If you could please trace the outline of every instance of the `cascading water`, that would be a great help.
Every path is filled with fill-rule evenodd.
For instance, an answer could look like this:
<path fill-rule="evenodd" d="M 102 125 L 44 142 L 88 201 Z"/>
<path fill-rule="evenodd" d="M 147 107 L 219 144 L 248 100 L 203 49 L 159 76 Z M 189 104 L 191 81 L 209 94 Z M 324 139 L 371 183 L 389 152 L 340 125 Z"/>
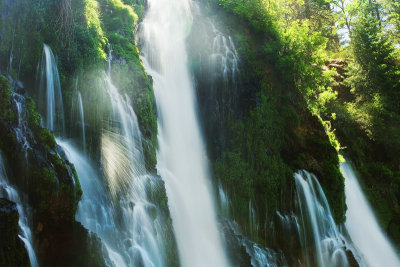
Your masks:
<path fill-rule="evenodd" d="M 283 254 L 267 248 L 263 248 L 240 233 L 239 228 L 236 222 L 229 220 L 230 208 L 230 200 L 228 195 L 220 184 L 218 188 L 219 196 L 219 204 L 222 216 L 224 216 L 223 222 L 226 238 L 229 237 L 231 247 L 229 248 L 236 247 L 240 247 L 239 251 L 243 249 L 250 259 L 250 262 L 242 262 L 244 257 L 242 256 L 233 255 L 237 262 L 233 265 L 241 266 L 246 265 L 250 263 L 252 267 L 281 267 L 288 266 L 285 258 Z M 248 218 L 250 219 L 250 225 L 252 222 L 252 218 Z M 236 250 L 232 253 L 238 254 Z M 248 205 L 252 206 L 250 201 Z"/>
<path fill-rule="evenodd" d="M 143 22 L 142 40 L 144 44 L 144 64 L 147 71 L 153 78 L 155 94 L 158 109 L 159 135 L 159 145 L 157 170 L 165 181 L 168 198 L 182 266 L 217 266 L 221 267 L 228 266 L 228 262 L 217 224 L 210 181 L 206 154 L 196 113 L 196 103 L 193 86 L 188 67 L 186 47 L 186 38 L 190 32 L 192 21 L 191 0 L 150 0 L 148 11 Z"/>
<path fill-rule="evenodd" d="M 32 234 L 28 223 L 28 219 L 26 215 L 26 211 L 24 209 L 23 204 L 19 195 L 16 189 L 10 185 L 8 181 L 7 174 L 4 164 L 1 152 L 0 153 L 0 197 L 5 198 L 12 201 L 16 203 L 19 215 L 19 222 L 18 222 L 20 230 L 19 238 L 22 240 L 27 250 L 31 266 L 36 267 L 38 266 L 37 258 L 32 246 L 33 242 L 32 238 Z"/>
<path fill-rule="evenodd" d="M 296 187 L 297 203 L 299 213 L 298 217 L 299 227 L 299 233 L 306 266 L 317 266 L 322 267 L 327 266 L 331 267 L 335 266 L 340 267 L 349 266 L 349 262 L 346 253 L 346 249 L 349 249 L 345 239 L 338 230 L 331 213 L 327 200 L 323 191 L 315 176 L 303 170 L 298 172 L 294 175 Z"/>
<path fill-rule="evenodd" d="M 341 163 L 340 167 L 341 171 L 345 178 L 345 190 L 347 209 L 345 225 L 352 241 L 357 249 L 361 252 L 363 258 L 368 266 L 374 267 L 385 266 L 400 266 L 400 260 L 398 255 L 383 232 L 377 221 L 371 208 L 363 193 L 356 176 L 350 164 L 348 163 Z"/>
<path fill-rule="evenodd" d="M 161 225 L 162 219 L 158 213 L 157 207 L 148 200 L 147 191 L 156 185 L 158 178 L 151 175 L 146 172 L 143 152 L 142 147 L 142 137 L 136 115 L 129 100 L 128 96 L 122 97 L 119 93 L 117 88 L 113 85 L 110 75 L 105 75 L 106 88 L 111 100 L 113 113 L 112 120 L 120 125 L 116 128 L 119 132 L 105 130 L 102 137 L 102 155 L 103 165 L 108 181 L 110 190 L 114 199 L 119 199 L 119 204 L 122 210 L 122 214 L 123 222 L 127 231 L 127 238 L 131 243 L 129 250 L 130 265 L 157 266 L 164 266 L 165 262 L 164 255 Z M 153 213 L 153 217 L 149 215 Z"/>
<path fill-rule="evenodd" d="M 86 154 L 86 141 L 85 124 L 84 110 L 81 93 L 78 90 L 78 96 L 79 108 L 80 120 L 82 135 L 82 145 L 84 153 Z"/>
<path fill-rule="evenodd" d="M 27 124 L 27 110 L 23 108 L 23 105 L 25 105 L 25 98 L 21 95 L 17 93 L 13 92 L 13 103 L 15 106 L 17 111 L 18 121 L 17 127 L 14 128 L 15 135 L 19 144 L 21 144 L 21 149 L 25 152 L 25 156 L 27 156 L 27 151 L 30 147 L 30 143 L 29 143 L 28 139 L 32 138 L 32 133 L 30 129 Z"/>
<path fill-rule="evenodd" d="M 76 218 L 79 221 L 88 229 L 98 235 L 108 250 L 110 258 L 114 264 L 114 266 L 123 266 L 126 264 L 117 264 L 120 262 L 124 263 L 122 256 L 117 253 L 112 251 L 106 240 L 107 240 L 115 236 L 115 230 L 117 227 L 113 217 L 114 213 L 112 204 L 98 174 L 90 163 L 87 158 L 82 155 L 70 142 L 61 139 L 57 139 L 57 144 L 61 146 L 65 152 L 67 157 L 74 165 L 78 175 L 83 193 L 81 201 L 79 203 Z"/>
<path fill-rule="evenodd" d="M 64 116 L 63 103 L 60 83 L 58 69 L 51 49 L 48 45 L 44 44 L 43 47 L 43 53 L 41 61 L 38 69 L 40 82 L 39 105 L 41 107 L 43 107 L 41 113 L 45 119 L 45 127 L 54 132 L 60 134 L 64 133 L 65 126 L 64 125 Z"/>
<path fill-rule="evenodd" d="M 157 207 L 152 203 L 148 201 L 147 192 L 157 185 L 157 178 L 146 172 L 142 147 L 142 139 L 136 116 L 127 97 L 123 98 L 113 84 L 109 74 L 104 74 L 104 83 L 112 105 L 112 111 L 110 129 L 104 129 L 102 137 L 102 164 L 107 179 L 108 190 L 104 185 L 99 176 L 86 158 L 69 143 L 62 140 L 56 140 L 65 150 L 68 158 L 75 166 L 80 179 L 83 192 L 83 196 L 78 208 L 77 219 L 86 227 L 97 234 L 102 240 L 107 250 L 112 266 L 143 266 L 148 267 L 165 265 L 162 227 L 163 221 Z"/>
<path fill-rule="evenodd" d="M 238 65 L 239 59 L 235 46 L 231 37 L 230 36 L 226 37 L 211 24 L 213 28 L 213 32 L 215 36 L 213 42 L 211 58 L 212 64 L 218 71 L 216 74 L 221 75 L 225 82 L 229 79 L 230 81 L 235 82 L 237 78 L 237 74 L 239 73 Z"/>
<path fill-rule="evenodd" d="M 147 192 L 151 191 L 160 186 L 158 177 L 154 177 L 146 172 L 142 147 L 142 138 L 139 128 L 137 118 L 127 97 L 122 97 L 112 82 L 109 75 L 105 74 L 103 79 L 106 90 L 111 100 L 112 107 L 111 124 L 104 129 L 101 141 L 102 161 L 103 169 L 107 178 L 108 188 L 103 183 L 87 158 L 76 149 L 67 141 L 58 138 L 57 142 L 65 151 L 68 159 L 75 165 L 83 190 L 83 196 L 78 209 L 77 218 L 82 224 L 101 238 L 108 252 L 104 259 L 111 265 L 118 266 L 140 266 L 149 267 L 165 265 L 162 227 L 164 218 L 160 214 L 158 207 L 148 201 Z M 41 95 L 45 94 L 45 103 L 41 103 L 45 114 L 47 127 L 52 130 L 64 129 L 64 117 L 58 71 L 50 47 L 45 45 L 40 67 L 40 81 Z M 82 130 L 82 142 L 85 149 L 86 139 L 85 133 L 84 108 L 81 93 L 78 91 L 78 100 Z M 62 127 L 58 129 L 57 122 L 61 122 Z M 108 61 L 111 63 L 111 54 Z"/>

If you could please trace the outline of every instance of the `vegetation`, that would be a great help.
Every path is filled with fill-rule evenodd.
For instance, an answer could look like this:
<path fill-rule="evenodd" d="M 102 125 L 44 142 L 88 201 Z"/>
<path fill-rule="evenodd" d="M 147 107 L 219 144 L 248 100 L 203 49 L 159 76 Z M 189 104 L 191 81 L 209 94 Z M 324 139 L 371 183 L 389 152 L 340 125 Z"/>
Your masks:
<path fill-rule="evenodd" d="M 234 37 L 240 57 L 240 76 L 234 85 L 218 82 L 213 86 L 222 93 L 217 93 L 217 99 L 223 106 L 211 111 L 214 115 L 206 114 L 205 126 L 212 157 L 215 162 L 214 167 L 215 176 L 220 181 L 232 199 L 233 216 L 244 232 L 262 244 L 272 245 L 269 226 L 276 216 L 276 211 L 291 212 L 294 206 L 293 173 L 298 169 L 306 169 L 313 172 L 318 176 L 330 203 L 336 220 L 343 223 L 345 216 L 344 187 L 343 178 L 339 170 L 339 158 L 331 143 L 336 141 L 332 134 L 330 139 L 318 116 L 319 109 L 325 108 L 323 101 L 327 102 L 336 94 L 328 86 L 331 80 L 330 73 L 324 73 L 322 67 L 328 56 L 327 43 L 335 37 L 322 29 L 318 31 L 311 31 L 326 15 L 306 18 L 306 12 L 299 12 L 301 4 L 295 1 L 288 3 L 275 1 L 206 1 L 205 5 L 210 7 L 210 14 L 223 23 L 230 35 Z M 234 103 L 227 103 L 228 93 L 237 86 Z M 249 221 L 251 201 L 256 213 L 256 222 Z M 318 10 L 325 14 L 326 6 L 312 6 L 312 10 Z M 217 130 L 224 131 L 221 137 L 214 135 Z M 202 85 L 199 90 L 208 90 L 206 85 Z M 222 120 L 223 130 L 220 129 Z"/>
<path fill-rule="evenodd" d="M 399 193 L 400 161 L 399 96 L 400 92 L 399 31 L 399 5 L 396 1 L 378 0 L 363 1 L 317 0 L 265 1 L 261 0 L 243 1 L 219 0 L 203 1 L 211 14 L 225 25 L 229 34 L 235 38 L 242 61 L 239 92 L 236 96 L 236 106 L 230 103 L 224 118 L 207 116 L 206 131 L 215 132 L 216 122 L 224 119 L 227 130 L 222 140 L 228 140 L 223 147 L 211 146 L 215 175 L 227 189 L 233 199 L 235 218 L 248 218 L 248 200 L 254 199 L 262 226 L 265 212 L 270 215 L 273 211 L 291 209 L 281 202 L 290 203 L 291 196 L 287 193 L 293 185 L 291 175 L 297 168 L 305 168 L 315 173 L 319 179 L 338 222 L 344 222 L 345 207 L 343 195 L 344 185 L 338 166 L 339 161 L 338 152 L 345 154 L 355 163 L 370 201 L 377 212 L 383 226 L 396 243 L 400 245 L 399 214 Z M 221 138 L 208 136 L 209 144 L 221 143 Z M 216 89 L 225 90 L 224 85 L 218 84 Z M 242 227 L 246 229 L 248 222 L 242 222 Z"/>
<path fill-rule="evenodd" d="M 400 246 L 400 7 L 399 1 L 383 0 L 202 0 L 202 4 L 209 16 L 226 26 L 226 31 L 233 38 L 240 56 L 240 73 L 236 81 L 220 80 L 209 82 L 210 73 L 199 66 L 201 61 L 210 51 L 190 54 L 198 89 L 199 103 L 214 174 L 232 199 L 232 216 L 239 224 L 243 232 L 261 244 L 267 244 L 273 237 L 267 236 L 277 211 L 291 212 L 295 201 L 293 175 L 297 169 L 306 169 L 316 174 L 324 190 L 337 223 L 343 223 L 345 219 L 344 181 L 339 169 L 339 152 L 350 159 L 356 166 L 364 189 L 388 235 Z M 24 87 L 17 90 L 26 91 L 32 98 L 27 97 L 28 125 L 32 132 L 37 154 L 28 154 L 28 160 L 36 160 L 40 163 L 23 168 L 19 165 L 14 166 L 15 172 L 25 178 L 28 172 L 35 189 L 29 189 L 25 181 L 18 181 L 22 188 L 32 191 L 29 198 L 39 212 L 36 221 L 44 224 L 65 221 L 73 222 L 75 228 L 69 232 L 84 232 L 73 220 L 82 191 L 74 167 L 59 155 L 53 134 L 43 127 L 33 99 L 37 99 L 36 68 L 41 56 L 43 43 L 49 44 L 53 49 L 59 68 L 65 106 L 71 115 L 67 114 L 67 126 L 75 127 L 74 107 L 79 92 L 84 96 L 88 154 L 97 161 L 100 157 L 100 141 L 102 130 L 113 125 L 106 125 L 111 118 L 109 99 L 104 89 L 104 71 L 108 71 L 121 94 L 128 96 L 136 113 L 144 140 L 143 144 L 147 169 L 155 173 L 157 141 L 157 119 L 151 78 L 145 72 L 136 40 L 136 30 L 147 6 L 144 0 L 22 0 L 18 1 L 0 1 L 0 72 L 8 74 L 12 81 L 0 74 L 0 148 L 12 159 L 21 161 L 15 133 L 11 129 L 17 121 L 12 103 L 13 91 L 17 81 L 24 81 Z M 164 185 L 149 189 L 148 195 L 167 214 L 168 208 Z M 95 253 L 90 252 L 93 262 L 101 266 Z M 172 237 L 167 237 L 167 247 L 175 245 Z M 108 69 L 107 58 L 112 53 L 111 70 Z M 256 214 L 255 222 L 249 215 L 253 207 Z M 192 32 L 189 41 L 196 42 L 196 33 Z M 90 239 L 85 231 L 83 243 L 88 243 Z M 178 255 L 171 255 L 171 262 L 176 261 Z M 72 139 L 77 131 L 71 130 L 69 134 Z M 41 233 L 43 240 L 51 234 Z M 170 219 L 164 226 L 171 228 Z"/>
<path fill-rule="evenodd" d="M 64 104 L 68 138 L 77 138 L 76 108 L 78 92 L 81 93 L 85 108 L 85 122 L 87 141 L 85 147 L 89 154 L 96 162 L 100 162 L 100 140 L 103 128 L 114 127 L 110 122 L 110 100 L 104 85 L 105 72 L 109 74 L 122 95 L 128 96 L 137 115 L 143 138 L 146 168 L 155 173 L 157 140 L 157 125 L 152 84 L 151 78 L 145 73 L 139 50 L 135 41 L 135 34 L 139 17 L 143 15 L 144 1 L 100 0 L 50 0 L 24 1 L 0 1 L 0 9 L 2 13 L 0 20 L 0 73 L 6 73 L 12 81 L 0 75 L 0 136 L 4 137 L 0 142 L 0 148 L 14 164 L 12 168 L 15 173 L 15 182 L 20 190 L 26 193 L 34 210 L 35 241 L 39 247 L 41 265 L 52 266 L 59 264 L 62 258 L 65 265 L 77 265 L 104 266 L 104 260 L 101 243 L 95 236 L 90 235 L 74 218 L 82 192 L 75 169 L 64 157 L 57 146 L 53 134 L 48 130 L 41 127 L 41 118 L 37 112 L 34 100 L 38 100 L 37 64 L 42 56 L 43 43 L 48 44 L 54 53 L 60 76 Z M 17 138 L 13 130 L 17 119 L 11 102 L 12 92 L 10 85 L 16 91 L 26 96 L 27 119 L 28 127 L 32 132 L 32 142 L 33 151 L 29 150 L 26 154 L 26 161 L 22 157 Z M 156 188 L 154 193 L 164 200 L 161 206 L 167 221 L 163 226 L 168 234 L 166 238 L 169 247 L 168 256 L 171 265 L 177 265 L 176 245 L 166 202 L 165 188 Z M 112 52 L 111 70 L 108 69 L 108 55 Z M 64 240 L 71 248 L 59 248 Z M 69 262 L 73 257 L 76 262 Z"/>
<path fill-rule="evenodd" d="M 99 155 L 100 139 L 104 121 L 108 114 L 109 100 L 102 84 L 101 78 L 107 67 L 107 54 L 112 50 L 113 55 L 112 78 L 122 94 L 127 94 L 131 99 L 145 139 L 143 144 L 146 158 L 146 166 L 150 171 L 155 171 L 157 140 L 157 126 L 153 92 L 151 80 L 145 72 L 135 40 L 135 31 L 139 18 L 135 11 L 143 12 L 143 1 L 101 0 L 40 0 L 33 3 L 29 1 L 8 2 L 0 1 L 0 10 L 7 10 L 2 17 L 2 22 L 0 30 L 0 54 L 0 68 L 10 74 L 13 79 L 24 81 L 26 87 L 34 89 L 38 86 L 35 75 L 37 64 L 41 56 L 43 43 L 48 44 L 54 52 L 59 70 L 64 102 L 67 110 L 73 110 L 73 103 L 77 101 L 77 90 L 81 92 L 84 101 L 87 124 L 92 128 L 87 129 L 88 135 L 87 149 L 94 155 Z M 72 111 L 66 118 L 67 124 L 76 128 Z M 30 94 L 34 99 L 38 99 L 38 90 L 31 90 Z"/>

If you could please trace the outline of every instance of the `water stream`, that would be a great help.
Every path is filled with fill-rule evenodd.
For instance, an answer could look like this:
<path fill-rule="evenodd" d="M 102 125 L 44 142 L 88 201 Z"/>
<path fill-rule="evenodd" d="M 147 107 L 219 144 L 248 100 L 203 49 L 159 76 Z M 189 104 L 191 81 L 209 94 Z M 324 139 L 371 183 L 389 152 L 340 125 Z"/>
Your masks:
<path fill-rule="evenodd" d="M 80 119 L 81 131 L 82 145 L 84 153 L 86 154 L 86 140 L 85 125 L 84 108 L 82 100 L 82 97 L 81 92 L 78 91 L 78 95 L 79 111 Z"/>
<path fill-rule="evenodd" d="M 33 243 L 32 233 L 29 224 L 29 220 L 25 208 L 18 192 L 13 186 L 11 186 L 8 180 L 7 175 L 6 169 L 4 165 L 3 157 L 0 151 L 0 197 L 5 198 L 16 203 L 19 215 L 19 219 L 18 223 L 19 227 L 19 237 L 23 242 L 27 250 L 31 266 L 36 267 L 38 266 L 37 258 L 34 250 L 32 245 Z"/>
<path fill-rule="evenodd" d="M 39 96 L 39 105 L 42 109 L 41 113 L 45 120 L 45 127 L 49 129 L 49 130 L 58 134 L 63 134 L 65 129 L 64 114 L 63 103 L 60 83 L 58 70 L 56 62 L 53 54 L 51 49 L 48 45 L 44 44 L 43 49 L 42 59 L 38 68 L 39 74 L 40 89 Z"/>
<path fill-rule="evenodd" d="M 340 167 L 345 179 L 345 189 L 347 209 L 345 224 L 352 241 L 356 247 L 361 253 L 367 265 L 372 267 L 387 266 L 400 266 L 400 260 L 398 255 L 379 225 L 375 216 L 359 184 L 356 176 L 350 164 L 346 162 L 347 163 L 341 163 Z"/>
<path fill-rule="evenodd" d="M 215 266 L 223 267 L 228 266 L 228 262 L 217 223 L 209 170 L 205 148 L 199 125 L 196 107 L 195 91 L 188 66 L 186 40 L 190 32 L 193 19 L 192 14 L 192 2 L 188 0 L 150 0 L 147 13 L 143 22 L 142 38 L 143 44 L 144 64 L 147 72 L 153 77 L 154 88 L 158 112 L 159 145 L 157 170 L 165 181 L 169 204 L 179 251 L 181 265 L 194 267 Z"/>
<path fill-rule="evenodd" d="M 104 129 L 101 142 L 102 160 L 102 167 L 104 171 L 105 181 L 85 156 L 68 141 L 57 139 L 57 143 L 63 147 L 69 160 L 75 165 L 81 184 L 83 192 L 83 196 L 80 202 L 76 218 L 87 228 L 101 238 L 113 266 L 140 266 L 149 267 L 165 265 L 164 253 L 163 249 L 162 230 L 163 219 L 160 215 L 157 206 L 148 200 L 147 192 L 154 186 L 158 186 L 157 182 L 158 178 L 151 175 L 146 172 L 142 147 L 142 138 L 139 128 L 137 119 L 128 97 L 120 95 L 118 90 L 113 84 L 109 75 L 105 73 L 103 78 L 105 89 L 109 95 L 112 107 L 111 124 Z"/>
<path fill-rule="evenodd" d="M 303 170 L 294 174 L 296 187 L 299 228 L 299 232 L 305 266 L 320 266 L 318 267 L 333 266 L 342 267 L 349 266 L 349 262 L 346 253 L 349 248 L 346 240 L 337 227 L 334 221 L 325 195 L 318 181 L 314 175 Z"/>

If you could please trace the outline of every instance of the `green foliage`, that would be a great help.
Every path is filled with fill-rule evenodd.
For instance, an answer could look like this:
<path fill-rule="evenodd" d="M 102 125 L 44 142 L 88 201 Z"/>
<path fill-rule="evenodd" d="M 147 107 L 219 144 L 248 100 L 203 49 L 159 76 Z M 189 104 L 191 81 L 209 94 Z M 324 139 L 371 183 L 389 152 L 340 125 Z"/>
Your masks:
<path fill-rule="evenodd" d="M 398 155 L 400 154 L 400 86 L 399 82 L 400 70 L 398 59 L 398 51 L 394 48 L 396 38 L 388 34 L 388 24 L 395 25 L 395 19 L 383 20 L 382 15 L 387 14 L 388 6 L 393 7 L 390 3 L 383 1 L 352 1 L 352 5 L 359 7 L 353 13 L 351 33 L 350 51 L 346 53 L 350 59 L 345 60 L 347 67 L 342 67 L 337 70 L 336 79 L 337 84 L 331 84 L 338 94 L 338 98 L 325 103 L 323 109 L 319 109 L 323 120 L 330 121 L 329 125 L 336 128 L 335 134 L 343 145 L 342 149 L 355 165 L 365 192 L 383 227 L 394 240 L 396 244 L 400 244 L 400 238 L 399 234 L 400 211 L 398 195 L 400 183 L 400 164 Z"/>
<path fill-rule="evenodd" d="M 228 189 L 240 184 L 241 192 L 240 201 L 236 202 L 235 210 L 243 210 L 241 216 L 246 216 L 248 199 L 253 198 L 256 202 L 258 211 L 261 215 L 272 213 L 278 209 L 285 209 L 281 198 L 292 198 L 286 191 L 291 187 L 293 170 L 297 168 L 307 168 L 317 174 L 325 191 L 333 190 L 327 196 L 337 221 L 343 221 L 345 209 L 344 198 L 344 183 L 338 167 L 338 157 L 325 133 L 311 134 L 316 142 L 307 140 L 307 130 L 303 133 L 304 128 L 323 126 L 309 117 L 303 107 L 307 107 L 315 114 L 327 108 L 324 106 L 336 98 L 336 93 L 330 88 L 326 89 L 332 80 L 331 76 L 333 72 L 324 72 L 322 66 L 328 57 L 327 49 L 337 49 L 335 38 L 336 29 L 332 28 L 333 22 L 333 15 L 329 13 L 329 5 L 327 1 L 231 1 L 219 0 L 219 4 L 241 18 L 240 23 L 247 23 L 251 30 L 233 30 L 232 34 L 237 41 L 241 59 L 246 62 L 242 67 L 244 80 L 260 81 L 256 93 L 256 105 L 250 108 L 243 119 L 246 123 L 243 128 L 234 126 L 241 124 L 234 121 L 228 124 L 231 129 L 243 129 L 229 136 L 232 140 L 231 148 L 222 155 L 215 165 L 216 176 Z M 330 133 L 332 145 L 339 146 L 334 136 Z M 303 155 L 302 159 L 296 155 Z"/>
<path fill-rule="evenodd" d="M 400 75 L 400 68 L 397 62 L 397 54 L 391 41 L 383 34 L 382 30 L 373 13 L 373 7 L 366 5 L 362 14 L 358 19 L 354 27 L 352 47 L 355 61 L 349 64 L 349 77 L 348 81 L 350 85 L 358 95 L 362 95 L 364 101 L 369 100 L 375 97 L 377 93 L 386 98 L 385 106 L 396 112 L 400 112 L 400 81 L 398 78 Z"/>
<path fill-rule="evenodd" d="M 10 84 L 8 79 L 2 75 L 0 75 L 0 119 L 2 119 L 6 121 L 13 121 L 15 118 L 15 113 L 12 109 L 11 96 L 12 98 L 12 91 L 10 87 Z"/>
<path fill-rule="evenodd" d="M 137 14 L 134 11 L 132 7 L 125 4 L 120 0 L 99 0 L 102 6 L 102 10 L 103 22 L 106 27 L 106 32 L 116 34 L 122 36 L 131 40 L 133 39 L 133 27 L 137 24 L 138 18 Z"/>

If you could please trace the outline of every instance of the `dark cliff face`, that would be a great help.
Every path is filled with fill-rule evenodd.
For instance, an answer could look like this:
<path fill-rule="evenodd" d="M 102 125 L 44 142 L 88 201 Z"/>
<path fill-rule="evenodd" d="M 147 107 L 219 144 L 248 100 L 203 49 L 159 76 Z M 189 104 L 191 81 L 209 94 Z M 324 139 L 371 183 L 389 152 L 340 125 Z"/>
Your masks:
<path fill-rule="evenodd" d="M 271 247 L 291 247 L 288 242 L 278 244 L 276 237 L 280 235 L 278 226 L 279 220 L 275 212 L 291 213 L 294 207 L 294 195 L 293 173 L 299 169 L 305 169 L 316 174 L 326 194 L 336 220 L 339 224 L 344 221 L 345 208 L 343 178 L 339 170 L 337 151 L 332 146 L 320 120 L 311 114 L 304 97 L 295 86 L 281 78 L 284 74 L 262 50 L 263 44 L 274 41 L 273 36 L 255 31 L 247 23 L 228 11 L 207 1 L 201 1 L 200 5 L 208 19 L 200 19 L 195 17 L 189 42 L 189 58 L 197 87 L 198 107 L 216 184 L 221 183 L 232 200 L 232 216 L 245 234 L 261 244 Z M 221 55 L 221 48 L 214 46 L 220 34 L 228 44 L 227 63 L 228 71 L 224 70 L 220 63 L 213 61 L 213 57 Z M 249 219 L 250 200 L 256 213 L 256 222 L 260 230 L 256 232 L 252 231 Z M 236 72 L 232 70 L 232 51 L 235 47 L 238 59 Z M 233 42 L 234 47 L 228 43 Z"/>
<path fill-rule="evenodd" d="M 19 216 L 17 207 L 16 203 L 10 201 L 6 199 L 0 198 L 0 237 L 1 235 L 0 244 L 0 265 L 5 267 L 10 266 L 30 266 L 28 255 L 26 249 L 22 240 L 18 237 L 19 229 L 18 222 Z"/>

